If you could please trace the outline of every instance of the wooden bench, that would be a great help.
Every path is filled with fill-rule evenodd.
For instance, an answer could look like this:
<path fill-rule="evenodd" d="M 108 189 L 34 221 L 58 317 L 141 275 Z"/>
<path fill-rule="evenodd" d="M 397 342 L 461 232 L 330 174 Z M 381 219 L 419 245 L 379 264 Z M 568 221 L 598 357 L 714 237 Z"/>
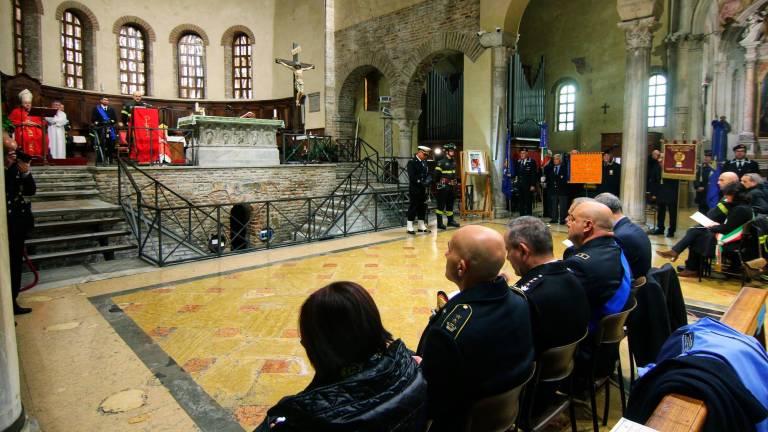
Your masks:
<path fill-rule="evenodd" d="M 650 427 L 663 432 L 696 432 L 701 430 L 706 419 L 707 410 L 705 404 L 699 400 L 676 394 L 670 394 L 664 397 L 646 423 Z M 721 322 L 747 335 L 753 335 L 758 334 L 758 339 L 765 348 L 765 329 L 766 299 L 768 295 L 768 290 L 748 287 L 744 287 L 729 308 L 721 318 Z M 764 328 L 758 330 L 758 320 Z"/>

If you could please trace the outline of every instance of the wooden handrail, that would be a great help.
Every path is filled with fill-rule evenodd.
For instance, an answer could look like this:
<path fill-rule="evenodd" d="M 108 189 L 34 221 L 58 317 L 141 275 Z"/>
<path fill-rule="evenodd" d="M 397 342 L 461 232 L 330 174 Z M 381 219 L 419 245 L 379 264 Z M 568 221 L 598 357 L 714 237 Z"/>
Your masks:
<path fill-rule="evenodd" d="M 664 397 L 646 423 L 650 427 L 663 432 L 697 432 L 701 430 L 706 419 L 707 411 L 704 401 L 676 394 L 669 394 Z M 748 287 L 744 287 L 737 297 L 722 317 L 720 321 L 738 331 L 748 335 L 755 335 L 757 331 L 758 320 L 761 314 L 765 317 L 766 301 L 768 290 Z M 765 347 L 765 328 L 761 332 L 761 342 Z"/>

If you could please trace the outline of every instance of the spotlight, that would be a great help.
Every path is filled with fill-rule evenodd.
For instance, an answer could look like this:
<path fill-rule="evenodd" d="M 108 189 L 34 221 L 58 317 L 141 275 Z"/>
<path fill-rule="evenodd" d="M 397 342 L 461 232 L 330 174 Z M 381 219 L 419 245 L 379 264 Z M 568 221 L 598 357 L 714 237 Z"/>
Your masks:
<path fill-rule="evenodd" d="M 443 151 L 442 148 L 438 148 L 440 147 L 436 148 L 435 148 L 433 152 L 435 156 L 437 156 L 441 155 Z"/>

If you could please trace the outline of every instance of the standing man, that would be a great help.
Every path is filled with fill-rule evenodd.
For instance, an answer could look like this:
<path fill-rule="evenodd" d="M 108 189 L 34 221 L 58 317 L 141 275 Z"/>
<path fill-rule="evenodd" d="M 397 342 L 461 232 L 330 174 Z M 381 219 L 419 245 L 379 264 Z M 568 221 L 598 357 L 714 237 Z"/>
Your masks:
<path fill-rule="evenodd" d="M 52 117 L 46 117 L 45 119 L 48 124 L 48 133 L 50 156 L 54 159 L 66 159 L 66 127 L 69 123 L 66 113 L 64 112 L 62 103 L 58 100 L 53 102 L 51 106 L 57 110 L 56 114 Z"/>
<path fill-rule="evenodd" d="M 14 140 L 23 152 L 32 156 L 41 158 L 43 154 L 43 149 L 45 145 L 43 133 L 43 120 L 41 117 L 28 115 L 32 107 L 33 95 L 28 89 L 24 89 L 18 94 L 21 105 L 12 110 L 8 117 L 15 127 L 14 136 Z"/>
<path fill-rule="evenodd" d="M 657 228 L 650 234 L 657 235 L 663 235 L 665 228 L 665 221 L 667 213 L 669 213 L 669 227 L 667 231 L 666 237 L 673 238 L 676 230 L 678 199 L 679 180 L 666 178 L 661 180 L 661 184 L 658 186 L 657 201 Z"/>
<path fill-rule="evenodd" d="M 414 220 L 418 220 L 418 231 L 427 233 L 431 231 L 426 226 L 427 203 L 427 188 L 431 183 L 431 178 L 428 173 L 428 168 L 426 162 L 427 154 L 432 150 L 428 147 L 424 146 L 418 146 L 418 150 L 414 157 L 407 164 L 407 169 L 409 180 L 409 207 L 407 213 L 407 233 L 415 235 L 413 224 Z"/>
<path fill-rule="evenodd" d="M 14 140 L 3 130 L 3 142 L 6 210 L 11 282 L 14 315 L 26 314 L 32 310 L 21 306 L 16 302 L 21 288 L 21 276 L 22 272 L 24 244 L 28 233 L 32 228 L 34 223 L 30 203 L 26 201 L 24 197 L 34 195 L 36 191 L 36 185 L 31 173 L 29 155 L 17 155 L 17 146 Z"/>
<path fill-rule="evenodd" d="M 742 144 L 739 144 L 733 147 L 734 155 L 734 159 L 727 161 L 723 164 L 723 172 L 735 172 L 739 178 L 742 178 L 744 174 L 751 173 L 759 173 L 759 168 L 757 162 L 750 160 L 746 158 L 746 146 Z"/>
<path fill-rule="evenodd" d="M 445 157 L 437 163 L 436 171 L 437 207 L 435 211 L 437 220 L 437 228 L 443 230 L 448 229 L 443 223 L 443 216 L 447 216 L 447 225 L 453 227 L 460 227 L 459 223 L 455 222 L 453 209 L 454 205 L 457 183 L 456 163 L 454 158 L 455 154 L 455 144 L 449 143 L 443 147 L 445 151 Z"/>
<path fill-rule="evenodd" d="M 117 135 L 115 131 L 114 126 L 117 122 L 115 110 L 109 106 L 109 96 L 103 95 L 100 99 L 100 104 L 93 108 L 91 118 L 91 122 L 102 149 L 104 159 L 102 162 L 110 164 L 115 155 L 115 144 L 117 139 Z"/>
<path fill-rule="evenodd" d="M 707 196 L 710 177 L 714 171 L 711 164 L 712 160 L 712 152 L 708 150 L 704 152 L 702 163 L 697 167 L 694 181 L 695 197 L 694 201 L 698 206 L 698 211 L 703 214 L 706 214 L 709 209 L 709 206 L 707 202 Z"/>
<path fill-rule="evenodd" d="M 528 150 L 524 148 L 520 150 L 520 156 L 518 161 L 516 161 L 516 169 L 515 169 L 520 197 L 519 204 L 520 215 L 531 215 L 532 213 L 535 186 L 539 178 L 538 169 L 535 161 L 528 157 Z"/>
<path fill-rule="evenodd" d="M 562 156 L 559 154 L 555 154 L 551 163 L 546 165 L 544 169 L 544 176 L 547 193 L 547 197 L 549 201 L 550 218 L 550 223 L 556 223 L 565 224 L 568 208 L 568 198 L 569 190 L 566 178 L 566 170 L 562 163 Z"/>
<path fill-rule="evenodd" d="M 118 125 L 121 127 L 128 126 L 132 118 L 133 112 L 134 107 L 146 107 L 150 105 L 142 101 L 142 93 L 137 91 L 132 94 L 132 100 L 127 102 L 122 106 L 121 115 L 121 121 Z"/>
<path fill-rule="evenodd" d="M 614 160 L 611 150 L 609 149 L 604 151 L 602 156 L 603 160 L 602 165 L 602 182 L 597 188 L 597 193 L 610 193 L 618 197 L 620 195 L 621 165 Z"/>

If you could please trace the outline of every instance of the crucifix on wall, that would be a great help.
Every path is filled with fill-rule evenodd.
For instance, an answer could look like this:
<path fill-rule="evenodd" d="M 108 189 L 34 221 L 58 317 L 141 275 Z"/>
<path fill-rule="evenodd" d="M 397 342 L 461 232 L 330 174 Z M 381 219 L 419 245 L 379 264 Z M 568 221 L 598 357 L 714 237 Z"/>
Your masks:
<path fill-rule="evenodd" d="M 276 63 L 292 70 L 294 77 L 294 86 L 296 106 L 300 106 L 303 102 L 304 96 L 304 88 L 303 73 L 304 71 L 314 69 L 315 65 L 299 62 L 299 54 L 301 51 L 301 46 L 294 42 L 292 45 L 291 55 L 292 53 L 292 60 L 289 60 L 277 58 L 275 60 Z"/>
<path fill-rule="evenodd" d="M 603 111 L 604 114 L 607 114 L 607 109 L 611 107 L 606 102 L 600 107 Z"/>

